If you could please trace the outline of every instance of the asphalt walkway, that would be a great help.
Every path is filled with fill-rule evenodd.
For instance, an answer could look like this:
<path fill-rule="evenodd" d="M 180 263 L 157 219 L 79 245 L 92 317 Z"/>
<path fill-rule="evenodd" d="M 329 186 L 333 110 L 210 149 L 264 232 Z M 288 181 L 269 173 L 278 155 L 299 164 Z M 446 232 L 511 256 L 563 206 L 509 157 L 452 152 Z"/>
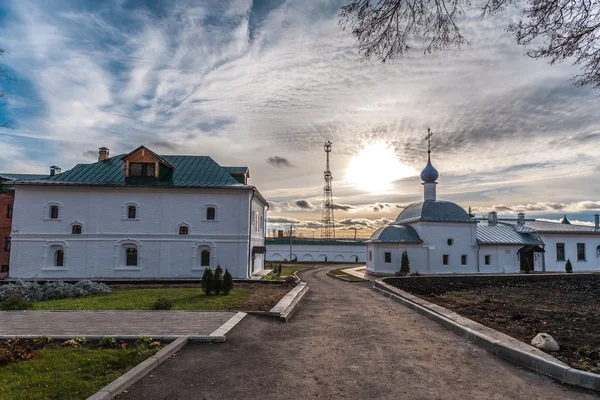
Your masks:
<path fill-rule="evenodd" d="M 106 335 L 113 336 L 202 336 L 209 335 L 220 327 L 236 314 L 235 312 L 204 312 L 182 311 L 0 311 L 0 336 L 13 336 L 36 335 L 59 336 L 63 335 L 102 336 Z"/>
<path fill-rule="evenodd" d="M 469 399 L 598 399 L 595 394 L 563 385 L 543 376 L 521 369 L 494 357 L 422 316 L 371 290 L 372 283 L 348 283 L 326 276 L 326 270 L 339 267 L 303 271 L 299 275 L 308 282 L 310 289 L 291 321 L 285 324 L 272 319 L 249 315 L 229 333 L 227 342 L 222 344 L 190 344 L 120 396 L 118 400 L 159 399 L 171 400 L 222 399 Z"/>

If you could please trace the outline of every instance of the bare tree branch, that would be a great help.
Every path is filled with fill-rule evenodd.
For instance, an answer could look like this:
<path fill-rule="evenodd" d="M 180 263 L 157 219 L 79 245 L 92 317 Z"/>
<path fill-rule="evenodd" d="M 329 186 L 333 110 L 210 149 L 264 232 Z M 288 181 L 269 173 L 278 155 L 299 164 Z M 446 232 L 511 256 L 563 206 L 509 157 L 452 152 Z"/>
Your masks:
<path fill-rule="evenodd" d="M 470 0 L 355 0 L 342 8 L 340 14 L 340 24 L 345 28 L 350 27 L 353 35 L 357 39 L 362 61 L 374 57 L 384 62 L 403 57 L 410 48 L 409 42 L 420 38 L 425 45 L 425 53 L 451 48 L 460 47 L 468 43 L 454 20 L 466 10 L 479 9 L 482 17 L 493 16 L 503 11 L 510 5 L 523 5 L 523 15 L 519 21 L 508 26 L 507 30 L 513 34 L 518 44 L 532 47 L 526 52 L 531 58 L 548 58 L 550 64 L 570 60 L 581 68 L 581 73 L 573 78 L 577 86 L 591 85 L 596 89 L 600 88 L 600 2 L 596 0 L 486 0 L 482 5 L 472 6 Z"/>

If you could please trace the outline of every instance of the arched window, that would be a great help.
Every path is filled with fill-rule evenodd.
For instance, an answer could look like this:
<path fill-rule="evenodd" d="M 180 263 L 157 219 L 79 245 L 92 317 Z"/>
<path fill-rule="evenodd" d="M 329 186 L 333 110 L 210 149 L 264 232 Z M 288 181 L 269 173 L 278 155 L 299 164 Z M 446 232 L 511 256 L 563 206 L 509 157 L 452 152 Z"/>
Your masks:
<path fill-rule="evenodd" d="M 137 248 L 133 247 L 127 247 L 125 250 L 125 256 L 126 260 L 125 265 L 128 266 L 137 266 L 138 264 L 138 253 Z"/>
<path fill-rule="evenodd" d="M 206 212 L 206 219 L 209 220 L 215 220 L 216 218 L 216 211 L 215 207 L 207 207 Z"/>
<path fill-rule="evenodd" d="M 127 215 L 128 219 L 135 219 L 137 216 L 137 210 L 136 206 L 132 205 L 128 206 L 128 213 Z"/>
<path fill-rule="evenodd" d="M 64 251 L 62 250 L 56 250 L 54 254 L 54 266 L 59 267 L 63 267 L 64 265 Z"/>
<path fill-rule="evenodd" d="M 183 225 L 179 227 L 179 234 L 182 235 L 187 235 L 189 232 L 189 228 L 187 226 Z"/>
<path fill-rule="evenodd" d="M 49 218 L 52 219 L 58 219 L 59 211 L 59 207 L 56 205 L 51 205 L 49 209 Z"/>
<path fill-rule="evenodd" d="M 203 266 L 210 266 L 210 250 L 206 249 L 205 249 L 201 251 L 201 261 L 200 265 Z"/>
<path fill-rule="evenodd" d="M 81 234 L 82 232 L 82 226 L 79 224 L 75 224 L 73 225 L 72 226 L 72 234 Z"/>

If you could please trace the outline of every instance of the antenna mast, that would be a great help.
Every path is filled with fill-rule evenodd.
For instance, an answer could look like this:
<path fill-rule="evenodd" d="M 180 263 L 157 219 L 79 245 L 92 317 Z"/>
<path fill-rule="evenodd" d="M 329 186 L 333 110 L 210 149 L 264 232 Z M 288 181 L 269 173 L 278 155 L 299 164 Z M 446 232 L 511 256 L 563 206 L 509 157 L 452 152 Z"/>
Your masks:
<path fill-rule="evenodd" d="M 327 141 L 324 146 L 324 150 L 326 153 L 326 169 L 324 172 L 324 189 L 322 213 L 322 226 L 321 239 L 329 241 L 331 240 L 335 240 L 335 232 L 333 208 L 332 189 L 332 175 L 330 170 L 329 157 L 332 147 L 331 141 Z"/>

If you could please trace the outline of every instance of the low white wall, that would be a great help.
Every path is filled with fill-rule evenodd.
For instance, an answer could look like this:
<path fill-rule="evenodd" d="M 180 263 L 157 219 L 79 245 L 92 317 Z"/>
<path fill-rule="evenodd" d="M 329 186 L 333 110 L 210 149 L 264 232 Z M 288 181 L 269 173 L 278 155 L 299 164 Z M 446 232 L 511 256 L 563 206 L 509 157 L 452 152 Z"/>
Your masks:
<path fill-rule="evenodd" d="M 334 244 L 330 245 L 322 244 L 292 244 L 292 260 L 295 256 L 299 262 L 325 262 L 366 262 L 366 245 L 338 245 Z M 267 244 L 266 262 L 290 260 L 290 246 L 288 242 L 287 244 Z"/>

